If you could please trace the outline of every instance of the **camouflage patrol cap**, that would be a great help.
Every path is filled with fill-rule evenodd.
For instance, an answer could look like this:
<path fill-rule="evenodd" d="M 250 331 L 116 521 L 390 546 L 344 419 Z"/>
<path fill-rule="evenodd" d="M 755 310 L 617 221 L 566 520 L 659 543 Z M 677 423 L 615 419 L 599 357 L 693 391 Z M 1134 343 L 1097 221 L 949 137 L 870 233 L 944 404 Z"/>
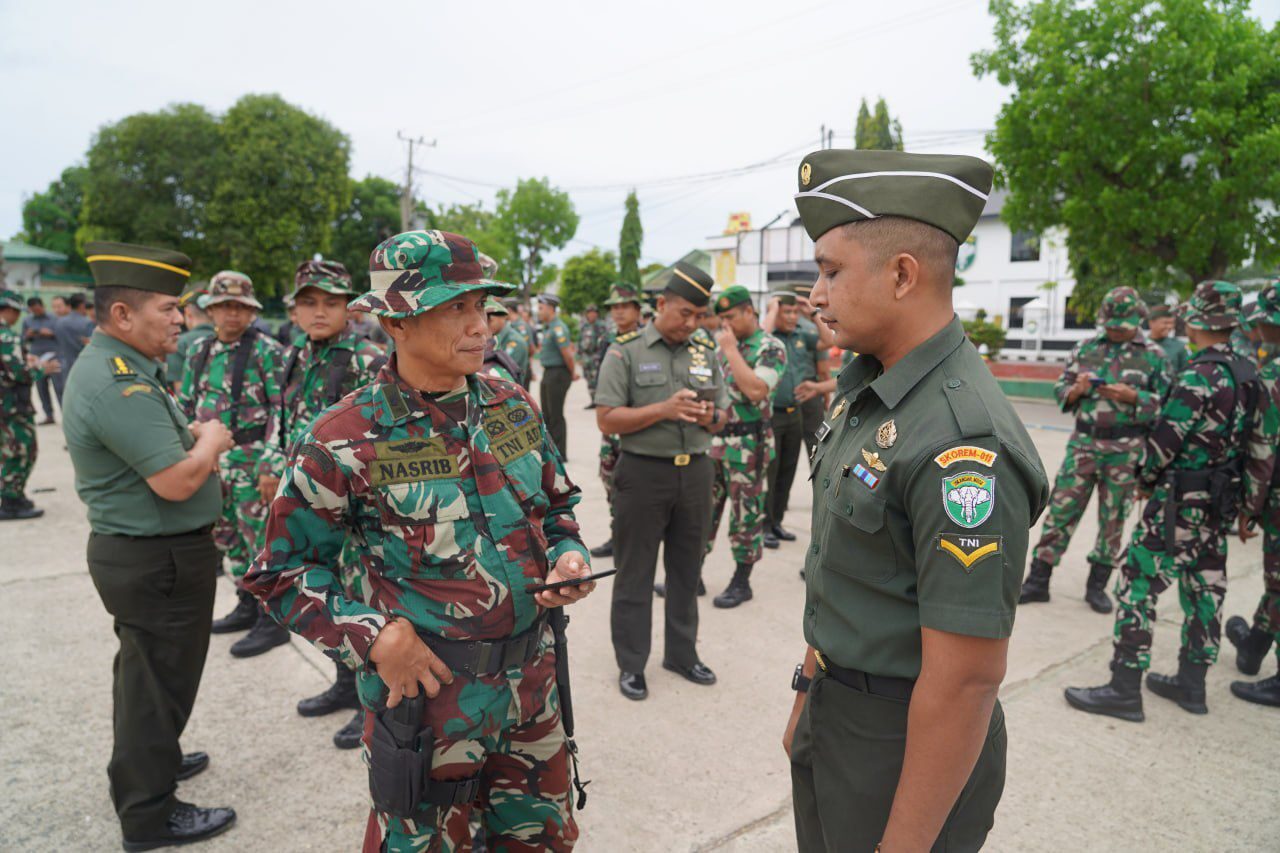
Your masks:
<path fill-rule="evenodd" d="M 1171 318 L 1175 316 L 1175 309 L 1165 304 L 1161 304 L 1151 308 L 1148 315 L 1148 320 Z"/>
<path fill-rule="evenodd" d="M 1204 281 L 1197 285 L 1190 299 L 1180 307 L 1180 312 L 1188 327 L 1202 330 L 1215 331 L 1227 330 L 1240 325 L 1241 320 L 1242 294 L 1238 286 L 1232 283 L 1223 281 Z"/>
<path fill-rule="evenodd" d="M 294 299 L 304 288 L 313 287 L 327 293 L 351 296 L 355 295 L 350 274 L 341 262 L 330 260 L 313 260 L 302 261 L 295 270 L 293 293 L 291 295 Z"/>
<path fill-rule="evenodd" d="M 236 302 L 260 310 L 264 306 L 254 297 L 254 289 L 251 279 L 245 274 L 230 270 L 224 270 L 214 275 L 210 281 L 207 292 L 207 296 L 198 303 L 205 308 L 228 302 Z"/>
<path fill-rule="evenodd" d="M 744 286 L 734 285 L 727 288 L 715 297 L 714 310 L 717 315 L 725 313 L 738 305 L 746 304 L 750 305 L 752 301 L 750 293 Z"/>
<path fill-rule="evenodd" d="M 488 255 L 482 252 L 477 251 L 477 255 L 484 277 L 488 279 L 493 279 L 497 274 L 499 267 L 498 262 Z"/>
<path fill-rule="evenodd" d="M 1140 328 L 1142 321 L 1148 313 L 1146 304 L 1134 288 L 1127 286 L 1112 288 L 1104 297 L 1098 312 L 1098 323 L 1108 329 L 1132 330 Z"/>
<path fill-rule="evenodd" d="M 1269 283 L 1260 293 L 1250 315 L 1250 320 L 1257 323 L 1280 326 L 1280 280 Z"/>
<path fill-rule="evenodd" d="M 0 308 L 12 308 L 21 311 L 24 303 L 19 294 L 14 291 L 6 289 L 0 289 Z"/>
<path fill-rule="evenodd" d="M 629 284 L 619 282 L 614 284 L 611 288 L 609 297 L 603 304 L 607 307 L 620 304 L 634 303 L 638 306 L 643 305 L 643 298 L 638 290 Z"/>
<path fill-rule="evenodd" d="M 485 305 L 486 315 L 510 316 L 507 307 L 498 299 L 491 296 L 486 299 Z"/>
<path fill-rule="evenodd" d="M 584 312 L 598 312 L 599 309 L 595 303 L 589 303 L 583 308 Z"/>
<path fill-rule="evenodd" d="M 464 294 L 480 290 L 498 296 L 511 292 L 515 286 L 486 279 L 475 244 L 464 236 L 437 230 L 404 232 L 385 240 L 375 248 L 370 257 L 371 290 L 351 302 L 350 307 L 380 316 L 402 318 L 421 314 Z"/>

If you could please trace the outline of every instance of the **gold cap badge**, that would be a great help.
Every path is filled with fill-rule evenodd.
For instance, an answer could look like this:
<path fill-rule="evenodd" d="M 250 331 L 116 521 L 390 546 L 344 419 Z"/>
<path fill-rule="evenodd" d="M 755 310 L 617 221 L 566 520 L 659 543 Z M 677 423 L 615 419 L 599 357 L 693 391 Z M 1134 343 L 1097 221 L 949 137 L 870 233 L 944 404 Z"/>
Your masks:
<path fill-rule="evenodd" d="M 800 174 L 800 178 L 802 185 L 807 186 L 810 184 L 812 176 L 812 165 L 808 162 L 804 162 L 801 167 Z"/>

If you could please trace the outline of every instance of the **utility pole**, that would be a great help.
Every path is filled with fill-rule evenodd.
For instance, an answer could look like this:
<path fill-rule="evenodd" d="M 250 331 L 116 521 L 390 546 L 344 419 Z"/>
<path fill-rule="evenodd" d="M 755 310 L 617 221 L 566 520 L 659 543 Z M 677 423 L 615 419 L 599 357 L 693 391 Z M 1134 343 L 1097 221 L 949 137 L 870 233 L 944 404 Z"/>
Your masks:
<path fill-rule="evenodd" d="M 827 132 L 825 124 L 821 124 L 820 127 L 819 142 L 820 148 L 825 150 L 827 137 Z"/>
<path fill-rule="evenodd" d="M 410 222 L 413 212 L 413 158 L 415 146 L 436 147 L 437 142 L 433 139 L 429 142 L 423 137 L 414 138 L 409 137 L 398 131 L 397 136 L 400 140 L 407 143 L 408 152 L 405 179 L 402 188 L 400 207 L 401 223 L 401 231 L 408 231 L 411 227 Z"/>

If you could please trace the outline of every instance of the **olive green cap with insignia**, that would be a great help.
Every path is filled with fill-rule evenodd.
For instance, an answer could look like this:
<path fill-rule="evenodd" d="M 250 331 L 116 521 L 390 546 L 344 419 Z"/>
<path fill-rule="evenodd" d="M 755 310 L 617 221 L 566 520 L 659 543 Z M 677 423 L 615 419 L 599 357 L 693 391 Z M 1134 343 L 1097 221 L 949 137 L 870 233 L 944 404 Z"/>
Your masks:
<path fill-rule="evenodd" d="M 698 307 L 704 307 L 709 303 L 714 281 L 710 276 L 697 267 L 679 260 L 671 269 L 662 289 L 666 293 L 670 293 L 686 300 Z"/>
<path fill-rule="evenodd" d="M 725 313 L 738 305 L 747 304 L 752 304 L 751 294 L 745 287 L 738 285 L 733 285 L 716 296 L 714 310 L 717 315 Z"/>
<path fill-rule="evenodd" d="M 84 245 L 85 256 L 97 287 L 124 287 L 178 297 L 183 293 L 191 274 L 192 263 L 189 257 L 180 252 L 131 244 L 100 241 L 91 241 Z"/>
<path fill-rule="evenodd" d="M 179 306 L 184 307 L 194 301 L 199 305 L 198 298 L 207 293 L 207 282 L 201 281 L 189 283 L 182 292 L 179 298 Z"/>
<path fill-rule="evenodd" d="M 938 228 L 961 244 L 967 238 L 984 210 L 993 181 L 993 167 L 979 158 L 954 155 L 917 154 L 894 151 L 828 149 L 811 153 L 801 161 L 795 202 L 807 233 L 814 241 L 836 226 L 888 216 L 908 218 Z"/>

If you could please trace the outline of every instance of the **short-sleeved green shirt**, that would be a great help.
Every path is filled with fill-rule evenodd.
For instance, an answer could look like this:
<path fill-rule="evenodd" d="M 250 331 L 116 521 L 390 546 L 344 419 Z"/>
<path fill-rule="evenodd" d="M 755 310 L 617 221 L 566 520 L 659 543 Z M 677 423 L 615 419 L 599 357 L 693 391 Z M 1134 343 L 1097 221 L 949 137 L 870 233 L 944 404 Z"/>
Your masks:
<path fill-rule="evenodd" d="M 678 345 L 668 344 L 651 322 L 641 330 L 619 337 L 608 349 L 602 363 L 594 400 L 598 406 L 637 408 L 662 402 L 682 388 L 699 389 L 716 388 L 716 408 L 726 409 L 730 400 L 714 351 L 690 339 Z M 664 420 L 637 432 L 620 436 L 621 450 L 631 453 L 669 458 L 682 454 L 696 454 L 708 452 L 712 435 L 704 428 L 695 424 Z"/>
<path fill-rule="evenodd" d="M 864 355 L 842 372 L 833 404 L 819 432 L 812 477 L 815 495 L 811 545 L 805 561 L 807 585 L 804 630 L 808 643 L 838 665 L 882 676 L 917 678 L 921 661 L 921 627 L 985 638 L 1009 637 L 1031 528 L 1047 501 L 1047 479 L 1036 450 L 1021 421 L 965 335 L 958 318 L 883 374 L 877 360 Z"/>
<path fill-rule="evenodd" d="M 96 330 L 68 376 L 63 398 L 63 428 L 74 469 L 77 492 L 87 507 L 89 524 L 95 533 L 137 536 L 162 536 L 189 532 L 212 523 L 221 512 L 221 491 L 217 476 L 211 476 L 189 500 L 173 503 L 154 494 L 145 479 L 185 459 L 194 442 L 185 418 L 165 387 L 162 367 L 120 340 Z"/>
<path fill-rule="evenodd" d="M 786 369 L 780 379 L 773 405 L 779 407 L 790 407 L 796 405 L 795 389 L 801 382 L 818 379 L 817 362 L 827 358 L 826 353 L 819 350 L 818 345 L 819 338 L 816 329 L 808 330 L 798 325 L 792 332 L 773 331 L 773 335 L 784 344 L 787 352 Z"/>
<path fill-rule="evenodd" d="M 542 347 L 539 353 L 540 362 L 544 367 L 567 366 L 564 358 L 561 349 L 573 345 L 567 325 L 557 316 L 547 326 L 544 332 L 544 338 Z"/>

